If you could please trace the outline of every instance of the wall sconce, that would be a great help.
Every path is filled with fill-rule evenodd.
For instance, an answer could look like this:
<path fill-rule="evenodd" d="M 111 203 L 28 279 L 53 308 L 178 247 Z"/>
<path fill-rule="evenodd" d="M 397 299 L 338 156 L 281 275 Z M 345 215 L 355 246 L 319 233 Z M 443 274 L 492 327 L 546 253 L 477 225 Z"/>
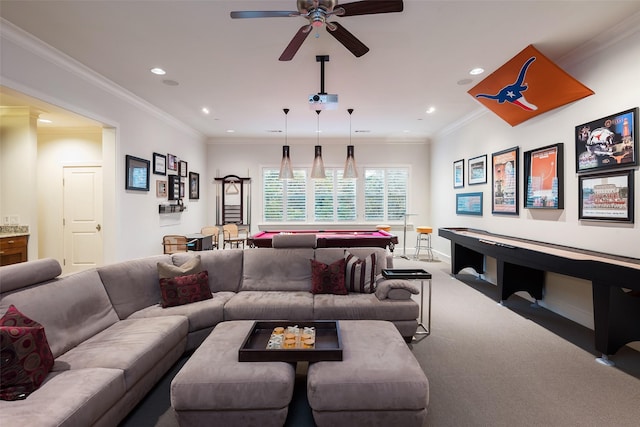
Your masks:
<path fill-rule="evenodd" d="M 343 178 L 353 179 L 358 178 L 358 174 L 354 154 L 354 147 L 351 143 L 351 134 L 352 136 L 351 127 L 351 116 L 354 110 L 352 109 L 348 109 L 349 117 L 350 119 L 349 144 L 347 147 L 347 156 L 343 173 Z"/>
<path fill-rule="evenodd" d="M 280 166 L 279 178 L 284 180 L 289 179 L 293 179 L 294 177 L 293 171 L 290 158 L 289 151 L 290 147 L 287 144 L 287 117 L 289 110 L 286 108 L 282 110 L 285 114 L 285 144 L 283 147 L 283 154 Z"/>
<path fill-rule="evenodd" d="M 315 146 L 315 154 L 312 167 L 311 176 L 312 179 L 325 179 L 326 177 L 325 170 L 322 158 L 321 147 L 319 144 L 319 137 L 320 133 L 319 122 L 319 118 L 321 110 L 316 110 L 317 116 L 317 137 L 318 145 Z"/>

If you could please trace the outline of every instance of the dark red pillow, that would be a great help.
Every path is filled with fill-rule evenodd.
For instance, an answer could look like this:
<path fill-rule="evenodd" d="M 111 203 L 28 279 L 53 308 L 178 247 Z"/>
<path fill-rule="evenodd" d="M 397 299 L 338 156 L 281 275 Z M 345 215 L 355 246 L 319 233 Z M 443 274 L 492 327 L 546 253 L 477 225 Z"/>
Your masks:
<path fill-rule="evenodd" d="M 345 285 L 345 259 L 343 258 L 329 265 L 313 260 L 311 260 L 312 276 L 312 287 L 311 292 L 314 294 L 328 294 L 345 295 L 348 293 Z"/>
<path fill-rule="evenodd" d="M 208 274 L 206 270 L 195 274 L 174 277 L 174 278 L 160 278 L 161 300 L 162 307 L 168 307 L 181 305 L 213 298 L 209 287 Z"/>
<path fill-rule="evenodd" d="M 48 344 L 43 326 L 22 314 L 15 306 L 11 305 L 5 314 L 0 320 L 0 400 L 15 400 L 24 399 L 41 385 L 54 364 L 54 358 Z"/>

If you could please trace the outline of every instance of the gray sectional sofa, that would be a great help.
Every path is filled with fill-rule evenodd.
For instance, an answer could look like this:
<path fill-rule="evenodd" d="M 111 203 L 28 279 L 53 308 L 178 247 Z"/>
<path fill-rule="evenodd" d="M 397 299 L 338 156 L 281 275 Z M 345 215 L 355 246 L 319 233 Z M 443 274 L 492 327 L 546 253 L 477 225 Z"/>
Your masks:
<path fill-rule="evenodd" d="M 255 248 L 209 251 L 156 256 L 122 262 L 67 276 L 60 276 L 62 270 L 56 260 L 44 259 L 0 268 L 0 317 L 13 305 L 25 315 L 43 325 L 55 363 L 42 385 L 24 400 L 8 401 L 0 400 L 0 415 L 6 425 L 57 426 L 99 425 L 115 426 L 129 413 L 185 351 L 196 349 L 218 323 L 228 320 L 254 320 L 277 319 L 300 320 L 387 320 L 392 322 L 408 342 L 417 329 L 419 306 L 410 296 L 418 293 L 418 288 L 410 282 L 378 280 L 376 293 L 350 293 L 346 295 L 312 294 L 311 259 L 329 264 L 343 257 L 345 248 L 290 248 Z M 180 266 L 196 256 L 200 257 L 202 271 L 207 270 L 212 298 L 179 306 L 162 308 L 157 263 Z M 358 258 L 376 253 L 376 274 L 391 266 L 392 258 L 381 248 L 348 248 Z"/>

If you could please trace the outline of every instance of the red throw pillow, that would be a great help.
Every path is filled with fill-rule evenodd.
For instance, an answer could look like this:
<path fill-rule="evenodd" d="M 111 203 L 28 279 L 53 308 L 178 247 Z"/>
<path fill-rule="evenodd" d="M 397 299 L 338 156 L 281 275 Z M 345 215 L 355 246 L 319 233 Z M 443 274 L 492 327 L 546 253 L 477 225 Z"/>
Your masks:
<path fill-rule="evenodd" d="M 0 400 L 15 400 L 24 399 L 41 385 L 54 364 L 54 358 L 48 344 L 43 326 L 22 314 L 15 306 L 11 305 L 5 314 L 0 320 Z"/>
<path fill-rule="evenodd" d="M 311 292 L 314 294 L 328 294 L 345 295 L 348 293 L 345 285 L 345 259 L 343 258 L 329 265 L 311 259 L 312 277 L 312 287 Z"/>
<path fill-rule="evenodd" d="M 364 293 L 371 293 L 375 292 L 376 278 L 376 254 L 372 253 L 363 259 L 361 259 L 347 251 L 345 251 L 346 268 L 345 279 L 345 283 L 346 287 L 349 292 Z"/>
<path fill-rule="evenodd" d="M 181 305 L 213 298 L 209 287 L 208 272 L 206 270 L 195 274 L 174 277 L 174 278 L 160 278 L 161 302 L 163 308 Z"/>

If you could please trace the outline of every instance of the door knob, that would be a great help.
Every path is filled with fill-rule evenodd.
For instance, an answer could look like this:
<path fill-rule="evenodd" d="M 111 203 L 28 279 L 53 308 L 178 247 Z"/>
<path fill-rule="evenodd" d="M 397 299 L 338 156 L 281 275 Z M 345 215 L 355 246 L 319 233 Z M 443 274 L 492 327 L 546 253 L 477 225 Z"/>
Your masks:
<path fill-rule="evenodd" d="M 98 231 L 102 230 L 101 229 L 101 225 L 99 224 L 97 224 L 96 229 Z"/>

